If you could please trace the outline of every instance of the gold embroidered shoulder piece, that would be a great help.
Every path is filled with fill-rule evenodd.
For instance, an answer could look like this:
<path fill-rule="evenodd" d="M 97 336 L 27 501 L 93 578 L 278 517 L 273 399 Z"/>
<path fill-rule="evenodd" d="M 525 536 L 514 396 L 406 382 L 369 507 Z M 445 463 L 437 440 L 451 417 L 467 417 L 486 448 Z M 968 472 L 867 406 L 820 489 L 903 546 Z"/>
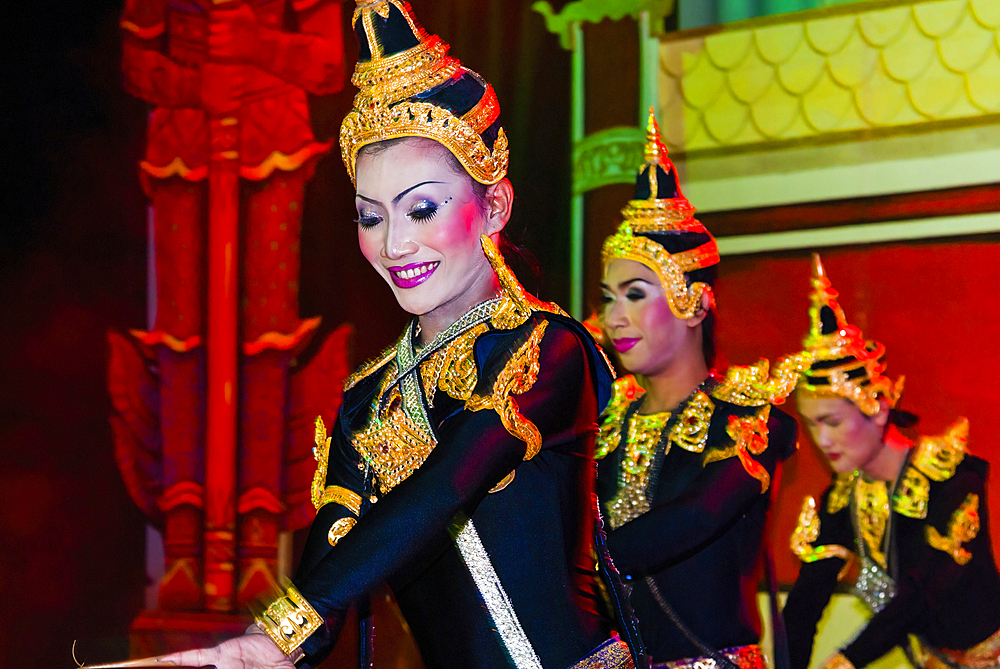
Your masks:
<path fill-rule="evenodd" d="M 466 401 L 466 408 L 472 411 L 491 409 L 497 412 L 504 426 L 510 434 L 524 441 L 527 446 L 524 460 L 529 460 L 537 454 L 541 446 L 541 436 L 537 428 L 529 419 L 519 412 L 517 403 L 512 395 L 525 393 L 535 384 L 539 371 L 540 344 L 549 322 L 544 319 L 535 327 L 525 343 L 516 351 L 498 375 L 490 395 L 473 395 Z"/>
<path fill-rule="evenodd" d="M 761 482 L 761 494 L 767 491 L 770 484 L 770 475 L 765 467 L 755 460 L 752 456 L 762 454 L 768 445 L 768 425 L 770 405 L 766 404 L 757 413 L 749 416 L 740 416 L 730 415 L 728 419 L 727 434 L 733 441 L 733 445 L 728 448 L 715 450 L 707 454 L 704 463 L 705 465 L 734 456 L 738 457 L 747 473 Z"/>
<path fill-rule="evenodd" d="M 940 482 L 951 478 L 964 457 L 969 429 L 968 420 L 962 416 L 949 428 L 945 434 L 937 437 L 921 437 L 912 458 L 912 462 L 915 467 L 932 480 Z"/>
<path fill-rule="evenodd" d="M 686 404 L 682 413 L 671 429 L 668 438 L 670 444 L 674 444 L 683 449 L 695 453 L 700 453 L 704 451 L 707 442 L 710 425 L 715 406 L 707 394 L 698 389 Z"/>
<path fill-rule="evenodd" d="M 926 518 L 929 501 L 929 492 L 930 484 L 928 478 L 913 465 L 908 465 L 905 469 L 893 497 L 893 510 L 902 515 L 912 518 L 921 519 Z"/>
<path fill-rule="evenodd" d="M 870 481 L 862 476 L 857 479 L 855 486 L 855 500 L 859 541 L 864 541 L 870 556 L 883 568 L 887 567 L 886 557 L 883 546 L 890 511 L 886 481 Z"/>
<path fill-rule="evenodd" d="M 459 336 L 452 342 L 435 353 L 421 365 L 421 375 L 429 406 L 433 407 L 435 389 L 440 389 L 456 400 L 467 401 L 471 396 L 479 379 L 474 358 L 474 347 L 479 336 L 488 331 L 490 327 L 485 323 L 480 323 Z"/>
<path fill-rule="evenodd" d="M 832 489 L 828 497 L 827 504 L 827 513 L 832 514 L 837 513 L 848 505 L 850 501 L 858 475 L 856 471 L 852 473 L 837 474 L 834 480 Z"/>
<path fill-rule="evenodd" d="M 375 358 L 363 364 L 344 381 L 344 389 L 345 391 L 350 389 L 360 381 L 373 373 L 395 358 L 396 352 L 396 346 L 395 344 L 385 350 Z"/>
<path fill-rule="evenodd" d="M 724 378 L 711 393 L 714 398 L 744 407 L 758 407 L 767 404 L 781 404 L 794 389 L 798 378 L 798 372 L 804 365 L 804 357 L 800 355 L 783 358 L 769 375 L 769 361 L 762 358 L 755 365 L 747 366 L 732 365 L 727 370 Z"/>
<path fill-rule="evenodd" d="M 970 493 L 965 500 L 953 514 L 949 523 L 947 536 L 942 536 L 930 523 L 926 527 L 926 537 L 929 545 L 950 555 L 958 565 L 965 565 L 971 560 L 972 554 L 962 544 L 971 541 L 977 536 L 980 528 L 980 521 L 978 512 L 979 500 L 978 495 Z"/>
<path fill-rule="evenodd" d="M 595 449 L 594 460 L 602 459 L 615 450 L 620 442 L 625 414 L 628 407 L 645 392 L 638 384 L 633 375 L 627 375 L 614 381 L 612 396 L 602 415 L 600 428 Z"/>
<path fill-rule="evenodd" d="M 838 581 L 842 578 L 854 555 L 846 547 L 834 544 L 819 546 L 813 546 L 814 542 L 818 539 L 820 530 L 820 519 L 818 513 L 816 499 L 808 495 L 804 500 L 797 525 L 791 537 L 791 550 L 804 564 L 830 558 L 839 558 L 846 561 L 845 565 L 838 577 Z"/>

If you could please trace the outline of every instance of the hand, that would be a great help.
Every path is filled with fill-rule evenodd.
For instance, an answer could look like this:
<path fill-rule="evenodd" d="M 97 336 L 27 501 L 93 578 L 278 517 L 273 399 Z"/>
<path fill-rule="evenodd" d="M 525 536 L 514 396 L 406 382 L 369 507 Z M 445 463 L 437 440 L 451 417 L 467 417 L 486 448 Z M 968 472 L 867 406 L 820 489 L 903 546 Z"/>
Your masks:
<path fill-rule="evenodd" d="M 266 635 L 255 633 L 233 638 L 211 648 L 190 650 L 159 657 L 157 661 L 161 663 L 172 663 L 182 666 L 195 666 L 215 665 L 217 669 L 295 669 L 295 666 Z"/>
<path fill-rule="evenodd" d="M 240 2 L 235 9 L 214 9 L 209 11 L 209 33 L 208 38 L 209 60 L 230 63 L 251 63 L 259 51 L 259 32 L 256 16 L 248 5 Z"/>

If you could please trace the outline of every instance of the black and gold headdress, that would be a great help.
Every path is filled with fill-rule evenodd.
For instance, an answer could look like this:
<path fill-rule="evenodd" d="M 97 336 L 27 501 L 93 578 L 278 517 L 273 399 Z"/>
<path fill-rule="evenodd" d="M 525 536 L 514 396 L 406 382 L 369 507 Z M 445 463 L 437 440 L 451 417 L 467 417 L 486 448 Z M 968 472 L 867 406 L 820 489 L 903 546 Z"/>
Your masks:
<path fill-rule="evenodd" d="M 714 238 L 700 222 L 693 218 L 695 209 L 680 191 L 674 166 L 667 156 L 652 109 L 648 121 L 644 161 L 637 177 L 635 199 L 631 200 L 622 211 L 623 220 L 617 232 L 605 240 L 602 250 L 602 262 L 605 269 L 613 259 L 630 259 L 641 263 L 656 273 L 664 289 L 672 312 L 680 319 L 690 318 L 698 311 L 704 291 L 711 293 L 711 287 L 702 281 L 688 284 L 685 273 L 712 266 L 719 262 L 718 249 Z M 694 242 L 694 248 L 672 253 L 665 248 L 668 237 L 684 234 Z"/>
<path fill-rule="evenodd" d="M 508 162 L 507 139 L 498 121 L 499 105 L 492 87 L 478 74 L 463 67 L 458 60 L 446 54 L 450 46 L 435 35 L 428 35 L 416 21 L 408 3 L 398 0 L 358 0 L 352 21 L 359 41 L 359 59 L 351 82 L 360 89 L 354 100 L 354 109 L 343 119 L 340 134 L 342 156 L 353 183 L 356 175 L 355 162 L 359 150 L 366 145 L 389 139 L 417 136 L 436 140 L 448 148 L 473 178 L 481 183 L 494 185 L 505 176 Z"/>
<path fill-rule="evenodd" d="M 885 346 L 878 342 L 865 340 L 861 331 L 857 326 L 850 324 L 837 300 L 838 295 L 826 274 L 818 254 L 814 254 L 810 316 L 810 330 L 803 342 L 805 349 L 800 355 L 803 361 L 798 384 L 799 390 L 809 396 L 845 398 L 854 404 L 869 417 L 879 411 L 879 398 L 885 398 L 890 408 L 894 408 L 902 392 L 904 377 L 900 377 L 894 382 L 884 375 L 886 364 L 884 360 Z"/>

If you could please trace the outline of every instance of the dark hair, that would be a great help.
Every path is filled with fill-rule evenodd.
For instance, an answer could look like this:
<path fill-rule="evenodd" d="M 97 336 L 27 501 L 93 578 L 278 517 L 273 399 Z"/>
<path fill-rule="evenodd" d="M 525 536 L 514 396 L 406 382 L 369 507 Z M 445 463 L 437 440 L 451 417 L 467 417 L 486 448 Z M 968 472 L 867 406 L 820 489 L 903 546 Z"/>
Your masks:
<path fill-rule="evenodd" d="M 698 247 L 708 242 L 711 238 L 708 234 L 697 232 L 665 232 L 663 233 L 640 233 L 660 244 L 666 251 L 672 254 L 690 250 Z M 715 337 L 717 322 L 716 309 L 709 310 L 702 323 L 702 350 L 706 365 L 711 369 L 716 364 L 716 344 Z M 697 282 L 702 282 L 713 288 L 717 277 L 717 265 L 707 267 L 684 273 L 688 285 Z"/>
<path fill-rule="evenodd" d="M 488 185 L 480 182 L 471 177 L 454 154 L 446 147 L 436 140 L 419 136 L 409 136 L 385 140 L 363 146 L 358 152 L 358 159 L 363 155 L 376 156 L 399 144 L 410 141 L 429 143 L 440 147 L 450 168 L 457 174 L 466 177 L 469 181 L 478 207 L 484 216 L 489 214 L 490 206 L 487 200 Z M 540 281 L 540 270 L 538 262 L 533 253 L 521 244 L 521 240 L 515 240 L 508 225 L 500 231 L 498 248 L 508 265 L 517 277 L 530 279 L 532 287 Z"/>

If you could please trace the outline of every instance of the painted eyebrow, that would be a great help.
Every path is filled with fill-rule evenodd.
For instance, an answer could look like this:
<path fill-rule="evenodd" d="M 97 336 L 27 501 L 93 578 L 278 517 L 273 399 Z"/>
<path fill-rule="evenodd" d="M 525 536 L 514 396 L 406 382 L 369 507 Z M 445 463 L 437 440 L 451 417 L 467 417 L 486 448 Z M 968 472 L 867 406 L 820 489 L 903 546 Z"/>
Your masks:
<path fill-rule="evenodd" d="M 653 285 L 644 279 L 636 277 L 638 278 L 629 279 L 618 284 L 618 290 L 623 289 L 634 283 L 639 282 L 649 285 Z M 610 290 L 609 286 L 602 282 L 600 285 L 600 288 Z"/>
<path fill-rule="evenodd" d="M 416 184 L 404 190 L 395 196 L 392 200 L 392 204 L 397 204 L 406 194 L 423 185 L 444 183 L 445 182 L 431 181 L 425 181 Z M 356 197 L 372 204 L 380 206 L 383 206 L 382 202 L 365 196 L 358 193 L 356 193 Z"/>

